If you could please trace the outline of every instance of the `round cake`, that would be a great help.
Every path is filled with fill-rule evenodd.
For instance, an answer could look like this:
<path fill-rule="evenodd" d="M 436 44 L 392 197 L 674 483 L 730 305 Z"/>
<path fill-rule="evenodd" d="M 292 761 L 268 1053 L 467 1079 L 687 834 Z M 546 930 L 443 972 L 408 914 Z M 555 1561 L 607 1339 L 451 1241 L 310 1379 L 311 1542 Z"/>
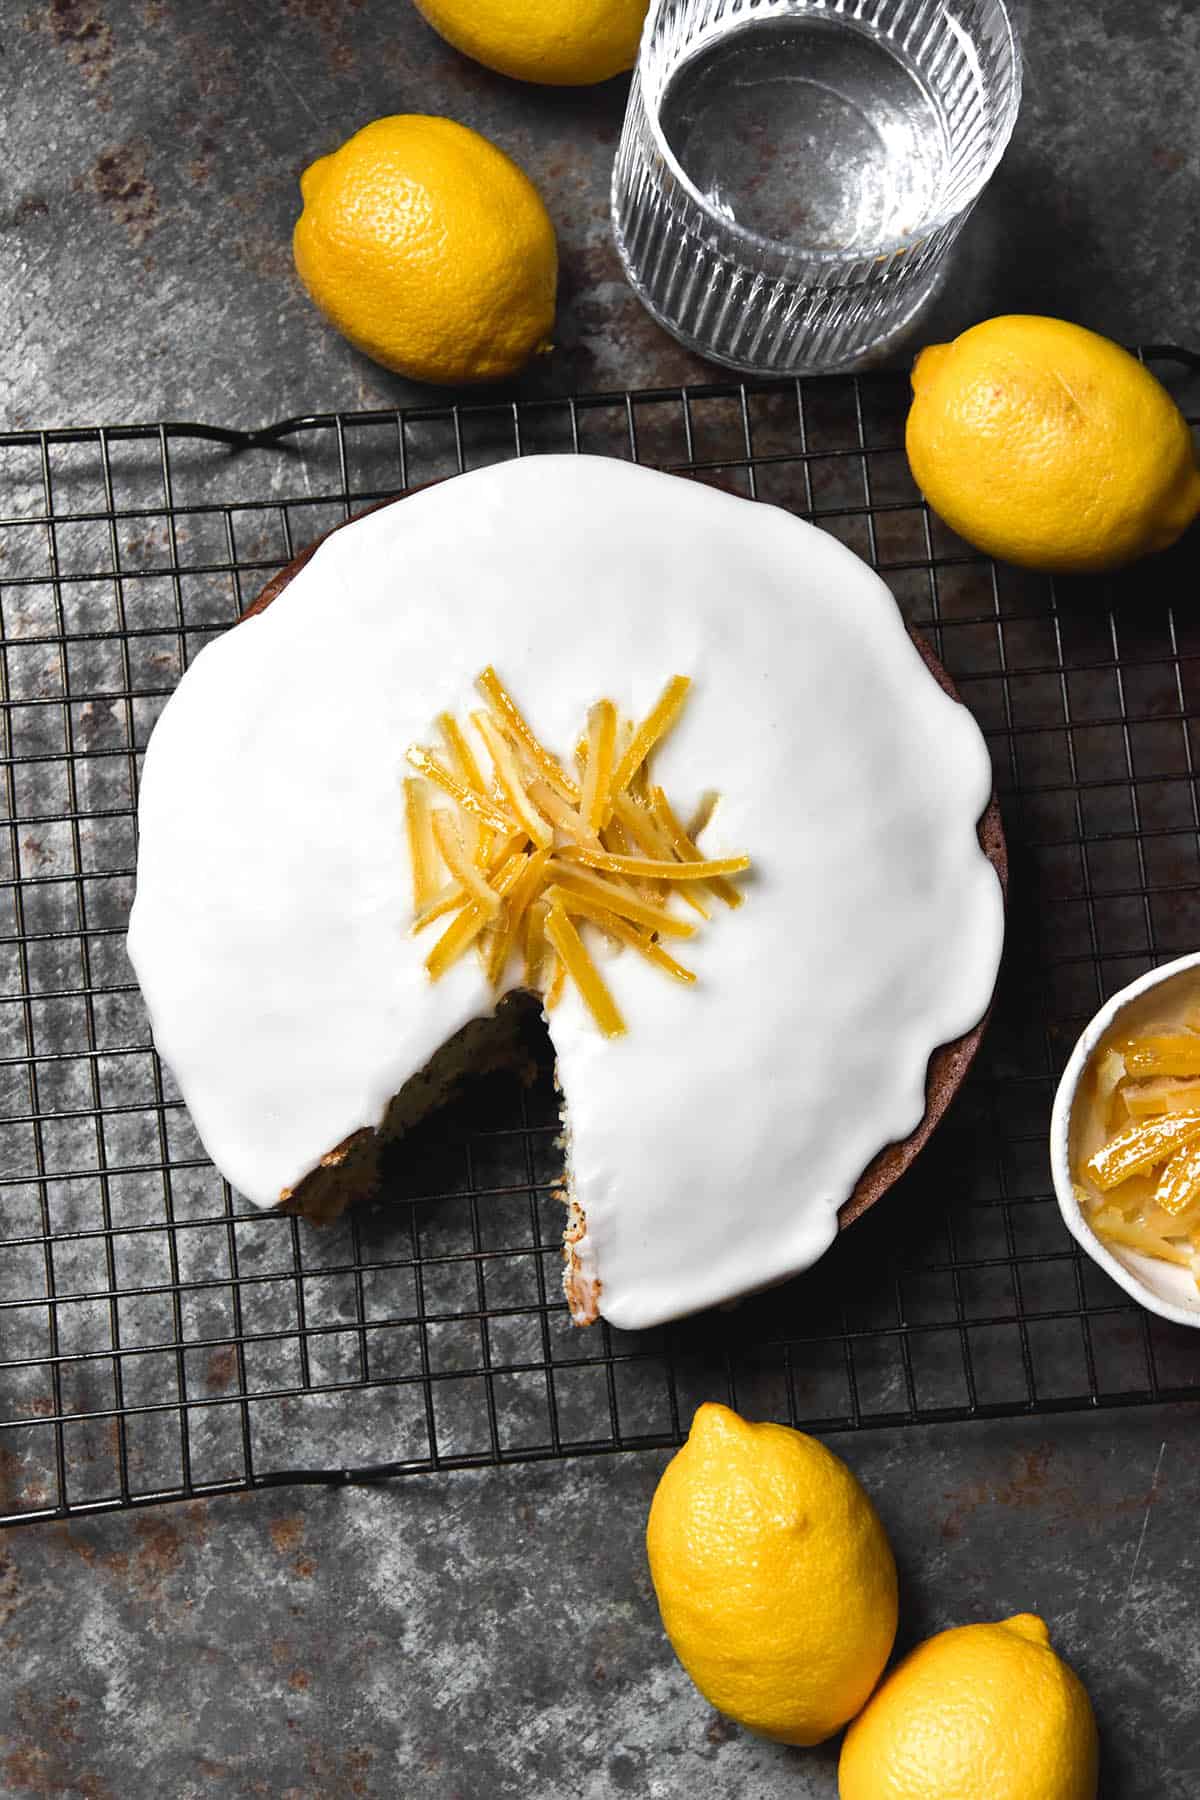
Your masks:
<path fill-rule="evenodd" d="M 598 769 L 604 718 L 652 722 L 664 691 L 688 695 L 654 750 L 641 798 L 671 796 L 667 818 L 693 821 L 679 851 L 708 880 L 612 852 L 612 838 L 567 838 L 542 782 L 549 902 L 569 940 L 598 972 L 620 1035 L 576 979 L 547 1014 L 563 1101 L 568 1291 L 579 1322 L 645 1327 L 763 1287 L 814 1262 L 845 1218 L 893 1180 L 935 1123 L 971 1056 L 1000 963 L 1003 922 L 1001 837 L 979 728 L 903 623 L 890 592 L 858 558 L 827 535 L 772 507 L 602 457 L 535 457 L 488 468 L 413 494 L 333 532 L 272 586 L 237 628 L 201 651 L 164 710 L 147 749 L 139 802 L 138 882 L 128 939 L 158 1045 L 215 1163 L 242 1194 L 259 1206 L 327 1216 L 371 1188 L 381 1143 L 428 1110 L 449 1081 L 495 1054 L 492 1022 L 528 966 L 492 925 L 492 973 L 484 956 L 463 953 L 431 978 L 430 947 L 441 927 L 414 932 L 419 860 L 405 811 L 415 769 L 444 781 L 485 843 L 496 836 L 503 762 L 539 794 L 519 733 L 479 722 L 479 675 L 516 696 L 562 790 L 588 793 L 587 738 Z M 420 746 L 436 743 L 438 720 L 476 718 L 476 745 L 498 745 L 495 779 L 476 799 Z M 594 928 L 587 898 L 598 873 L 621 917 Z M 515 892 L 532 872 L 541 836 L 512 851 Z M 636 763 L 638 727 L 616 742 L 618 771 Z"/>

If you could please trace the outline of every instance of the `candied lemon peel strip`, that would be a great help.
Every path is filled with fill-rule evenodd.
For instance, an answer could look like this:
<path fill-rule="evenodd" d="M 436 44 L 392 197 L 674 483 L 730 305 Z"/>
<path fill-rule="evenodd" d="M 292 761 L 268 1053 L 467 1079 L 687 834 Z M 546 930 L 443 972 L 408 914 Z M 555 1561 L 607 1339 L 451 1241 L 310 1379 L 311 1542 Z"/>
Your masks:
<path fill-rule="evenodd" d="M 1168 1078 L 1152 1078 L 1146 1081 L 1124 1086 L 1119 1096 L 1120 1102 L 1129 1119 L 1137 1120 L 1167 1113 L 1200 1112 L 1200 1081 L 1180 1081 Z"/>
<path fill-rule="evenodd" d="M 693 862 L 704 861 L 702 853 L 695 844 L 694 839 L 711 813 L 702 818 L 702 826 L 686 830 L 673 811 L 662 787 L 653 787 L 650 791 L 650 804 L 653 815 L 666 835 L 671 847 L 682 860 Z M 711 891 L 731 909 L 741 906 L 745 896 L 729 881 L 718 876 L 708 883 Z M 708 796 L 715 810 L 716 796 Z"/>
<path fill-rule="evenodd" d="M 1200 1114 L 1180 1114 L 1154 1119 L 1131 1126 L 1120 1132 L 1093 1155 L 1086 1165 L 1086 1173 L 1096 1186 L 1103 1191 L 1113 1188 L 1128 1176 L 1139 1173 L 1162 1161 L 1177 1149 L 1200 1136 Z"/>
<path fill-rule="evenodd" d="M 1115 1243 L 1182 1267 L 1191 1267 L 1193 1257 L 1186 1248 L 1135 1222 L 1130 1222 L 1114 1209 L 1105 1209 L 1095 1216 L 1092 1222 L 1099 1234 Z"/>
<path fill-rule="evenodd" d="M 462 839 L 457 823 L 448 809 L 440 808 L 433 814 L 433 831 L 435 840 L 446 866 L 469 897 L 491 914 L 499 912 L 500 898 L 474 863 Z"/>
<path fill-rule="evenodd" d="M 1162 1167 L 1155 1194 L 1155 1202 L 1162 1210 L 1173 1218 L 1187 1211 L 1200 1196 L 1200 1141 L 1187 1142 L 1171 1156 Z"/>
<path fill-rule="evenodd" d="M 546 891 L 546 898 L 550 903 L 559 905 L 569 916 L 576 915 L 593 921 L 609 938 L 628 945 L 677 980 L 687 984 L 695 983 L 696 975 L 667 952 L 652 933 L 631 923 L 625 917 L 607 910 L 592 899 L 555 885 Z"/>
<path fill-rule="evenodd" d="M 511 743 L 487 713 L 476 713 L 471 718 L 483 738 L 493 762 L 498 785 L 510 810 L 511 819 L 531 840 L 537 848 L 547 848 L 553 843 L 553 829 L 530 796 Z"/>
<path fill-rule="evenodd" d="M 744 855 L 724 859 L 702 860 L 692 864 L 592 851 L 585 846 L 564 851 L 564 855 L 572 860 L 578 860 L 593 869 L 650 880 L 707 881 L 715 877 L 744 872 L 749 866 L 749 857 Z"/>
<path fill-rule="evenodd" d="M 1091 1082 L 1096 1117 L 1107 1135 L 1099 1149 L 1077 1170 L 1075 1191 L 1094 1231 L 1108 1242 L 1189 1270 L 1200 1288 L 1200 1032 L 1185 1026 L 1159 1027 L 1111 1044 L 1097 1055 Z"/>
<path fill-rule="evenodd" d="M 426 961 L 426 967 L 431 977 L 436 980 L 471 946 L 495 914 L 476 901 L 468 901 L 434 947 Z M 494 891 L 497 899 L 502 900 L 510 891 L 520 874 L 522 861 L 520 853 L 514 853 L 495 878 Z"/>
<path fill-rule="evenodd" d="M 456 773 L 461 780 L 483 798 L 487 799 L 487 789 L 474 752 L 459 722 L 449 712 L 443 712 L 438 717 L 437 723 Z"/>
<path fill-rule="evenodd" d="M 1163 1076 L 1200 1077 L 1200 1036 L 1190 1033 L 1175 1033 L 1150 1035 L 1133 1041 L 1126 1049 L 1124 1059 L 1127 1074 L 1132 1077 Z"/>
<path fill-rule="evenodd" d="M 691 686 L 690 678 L 678 675 L 671 678 L 649 714 L 636 728 L 623 751 L 612 778 L 611 792 L 614 797 L 625 792 L 642 769 L 651 751 L 676 721 L 684 706 Z"/>
<path fill-rule="evenodd" d="M 575 747 L 578 781 L 537 735 L 514 697 L 490 664 L 474 682 L 486 705 L 469 715 L 470 730 L 448 711 L 436 715 L 442 754 L 415 743 L 405 753 L 404 806 L 413 895 L 413 934 L 450 917 L 424 961 L 430 979 L 439 980 L 468 952 L 475 952 L 494 990 L 501 990 L 514 955 L 523 961 L 522 985 L 543 995 L 547 1010 L 556 1006 L 570 981 L 600 1031 L 613 1038 L 625 1033 L 626 1023 L 584 935 L 597 931 L 618 951 L 627 948 L 678 983 L 693 985 L 697 976 L 669 953 L 664 941 L 691 939 L 699 927 L 670 909 L 676 895 L 706 922 L 705 894 L 739 907 L 745 897 L 731 878 L 749 870 L 749 856 L 706 857 L 695 841 L 716 809 L 718 795 L 708 792 L 686 828 L 651 775 L 651 755 L 679 718 L 692 687 L 690 677 L 673 676 L 642 721 L 623 720 L 610 697 L 594 702 Z"/>
<path fill-rule="evenodd" d="M 617 710 L 611 700 L 601 699 L 589 710 L 586 765 L 579 807 L 584 827 L 588 833 L 597 834 L 608 816 L 610 794 L 613 778 L 618 721 Z"/>
<path fill-rule="evenodd" d="M 604 876 L 563 859 L 553 858 L 548 866 L 553 878 L 570 892 L 591 898 L 611 911 L 649 927 L 661 936 L 689 938 L 695 935 L 696 926 L 668 912 L 661 906 L 646 900 L 630 889 L 621 888 Z"/>
<path fill-rule="evenodd" d="M 522 748 L 549 785 L 573 806 L 578 806 L 580 797 L 579 787 L 533 733 L 520 709 L 490 665 L 476 678 L 476 688 L 486 700 L 502 730 Z"/>
<path fill-rule="evenodd" d="M 428 790 L 420 781 L 407 777 L 404 782 L 406 825 L 412 881 L 414 914 L 420 916 L 434 900 L 439 886 L 437 875 L 437 850 L 432 830 L 432 817 Z"/>
<path fill-rule="evenodd" d="M 549 848 L 535 849 L 524 861 L 524 865 L 509 896 L 505 919 L 497 932 L 487 973 L 494 988 L 499 986 L 522 927 L 528 908 L 542 889 L 545 876 L 545 868 L 550 856 Z"/>
<path fill-rule="evenodd" d="M 614 999 L 574 925 L 560 906 L 551 905 L 546 920 L 546 934 L 558 955 L 561 966 L 576 985 L 584 1002 L 596 1023 L 605 1036 L 612 1037 L 623 1035 L 627 1027 Z"/>
<path fill-rule="evenodd" d="M 420 774 L 437 785 L 463 809 L 489 828 L 502 832 L 511 830 L 511 824 L 505 813 L 487 799 L 476 793 L 453 775 L 431 753 L 419 746 L 411 746 L 406 754 L 408 762 Z"/>

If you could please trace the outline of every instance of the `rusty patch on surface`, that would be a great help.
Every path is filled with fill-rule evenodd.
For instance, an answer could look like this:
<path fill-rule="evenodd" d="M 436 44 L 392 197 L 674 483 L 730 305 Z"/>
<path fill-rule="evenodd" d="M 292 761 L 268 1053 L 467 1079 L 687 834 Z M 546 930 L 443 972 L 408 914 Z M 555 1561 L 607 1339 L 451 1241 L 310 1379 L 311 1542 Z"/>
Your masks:
<path fill-rule="evenodd" d="M 304 1533 L 304 1515 L 296 1514 L 273 1520 L 269 1523 L 269 1531 L 273 1545 L 280 1554 L 286 1556 L 298 1550 Z M 317 1562 L 311 1555 L 301 1554 L 296 1556 L 291 1566 L 294 1574 L 303 1579 L 309 1579 L 316 1573 Z"/>
<path fill-rule="evenodd" d="M 67 1746 L 80 1741 L 80 1734 L 74 1723 L 82 1705 L 78 1698 L 61 1692 L 52 1697 L 36 1698 L 27 1690 L 17 1697 L 15 1708 L 18 1721 L 24 1730 L 48 1743 Z"/>
<path fill-rule="evenodd" d="M 346 11 L 361 11 L 364 0 L 283 0 L 282 11 L 287 15 L 297 19 L 305 19 L 313 22 L 332 34 L 339 32 Z"/>
<path fill-rule="evenodd" d="M 49 1487 L 37 1469 L 27 1470 L 23 1459 L 17 1452 L 7 1447 L 0 1446 L 0 1500 L 6 1510 L 35 1510 L 49 1503 Z"/>
<path fill-rule="evenodd" d="M 183 1540 L 176 1526 L 165 1517 L 144 1516 L 137 1519 L 134 1528 L 139 1544 L 131 1571 L 134 1585 L 143 1593 L 152 1593 L 168 1578 L 180 1569 L 183 1559 Z"/>
<path fill-rule="evenodd" d="M 344 74 L 354 67 L 356 59 L 354 49 L 344 35 L 344 23 L 346 12 L 361 10 L 363 0 L 283 0 L 281 10 L 286 17 L 315 25 L 320 34 L 330 69 L 336 74 Z"/>
<path fill-rule="evenodd" d="M 188 7 L 186 14 L 167 20 L 171 35 L 173 67 L 181 73 L 185 63 L 192 88 L 202 100 L 218 96 L 239 97 L 244 91 L 239 66 L 233 44 L 225 39 L 183 29 L 184 22 L 190 24 L 197 9 Z M 186 135 L 188 128 L 187 112 L 177 115 L 176 123 L 180 135 Z"/>
<path fill-rule="evenodd" d="M 22 197 L 7 216 L 0 218 L 0 229 L 19 229 L 24 225 L 36 219 L 47 216 L 49 212 L 49 205 L 46 199 L 40 195 L 33 194 Z"/>
<path fill-rule="evenodd" d="M 101 1566 L 109 1572 L 123 1576 L 128 1569 L 129 1557 L 126 1551 L 110 1551 L 101 1555 L 90 1538 L 76 1535 L 66 1523 L 52 1527 L 57 1540 L 65 1550 L 78 1557 L 90 1568 Z"/>
<path fill-rule="evenodd" d="M 22 854 L 22 860 L 35 866 L 40 867 L 53 860 L 53 853 L 46 850 L 41 840 L 30 835 L 21 840 L 20 846 Z"/>
<path fill-rule="evenodd" d="M 123 719 L 121 715 L 119 702 L 103 707 L 89 700 L 78 709 L 76 727 L 77 735 L 91 744 L 102 731 L 123 731 Z"/>
<path fill-rule="evenodd" d="M 308 1771 L 320 1794 L 348 1794 L 357 1797 L 371 1795 L 374 1791 L 367 1782 L 374 1759 L 374 1752 L 363 1749 L 332 1750 L 322 1743 L 309 1743 L 304 1746 Z"/>
<path fill-rule="evenodd" d="M 11 1410 L 14 1417 L 31 1419 L 52 1418 L 55 1412 L 53 1397 L 46 1395 L 38 1395 L 29 1398 L 16 1401 L 12 1404 Z"/>
<path fill-rule="evenodd" d="M 276 240 L 264 228 L 262 232 L 241 236 L 235 240 L 232 247 L 241 264 L 252 274 L 262 279 L 272 281 L 293 275 L 293 262 L 290 239 Z"/>
<path fill-rule="evenodd" d="M 61 1776 L 61 1763 L 40 1745 L 30 1744 L 18 1746 L 5 1754 L 0 1764 L 3 1774 L 6 1793 L 16 1794 L 25 1793 L 43 1796 L 59 1796 L 82 1792 L 77 1784 L 64 1785 Z"/>
<path fill-rule="evenodd" d="M 954 1540 L 960 1536 L 967 1517 L 982 1506 L 992 1504 L 1026 1510 L 1041 1504 L 1048 1498 L 1049 1463 L 1053 1452 L 1051 1446 L 1043 1443 L 1021 1453 L 1017 1459 L 1017 1471 L 1008 1482 L 968 1484 L 943 1496 L 954 1503 L 942 1523 L 941 1535 L 944 1540 Z"/>
<path fill-rule="evenodd" d="M 90 172 L 91 187 L 114 219 L 123 226 L 132 244 L 139 247 L 157 224 L 159 216 L 158 196 L 155 186 L 146 173 L 146 147 L 141 141 L 133 140 L 101 152 Z"/>
<path fill-rule="evenodd" d="M 50 0 L 45 23 L 56 44 L 65 51 L 69 61 L 79 70 L 86 84 L 93 92 L 99 109 L 105 111 L 111 108 L 111 99 L 106 91 L 111 73 L 113 54 L 112 34 L 99 0 Z"/>
<path fill-rule="evenodd" d="M 270 1535 L 276 1550 L 283 1554 L 289 1554 L 298 1547 L 303 1535 L 304 1521 L 302 1513 L 272 1520 L 269 1526 Z"/>
<path fill-rule="evenodd" d="M 1047 1528 L 1051 1532 L 1087 1524 L 1102 1515 L 1108 1519 L 1140 1514 L 1158 1501 L 1166 1484 L 1160 1473 L 1147 1490 L 1101 1508 L 1069 1483 L 1051 1484 L 1050 1469 L 1055 1447 L 1044 1442 L 1017 1455 L 1014 1475 L 1008 1481 L 972 1483 L 948 1492 L 942 1497 L 952 1504 L 940 1526 L 943 1541 L 956 1541 L 962 1534 L 967 1519 L 980 1508 L 991 1505 L 1026 1510 L 1043 1507 L 1047 1514 Z"/>
<path fill-rule="evenodd" d="M 220 148 L 220 134 L 224 125 L 223 119 L 215 117 L 200 128 L 196 128 L 197 122 L 192 118 L 180 119 L 180 125 L 192 139 L 196 153 L 187 164 L 188 173 L 193 183 L 199 187 L 205 187 L 211 178 L 214 159 Z"/>
<path fill-rule="evenodd" d="M 0 1627 L 6 1625 L 15 1613 L 20 1602 L 19 1591 L 20 1584 L 16 1565 L 7 1553 L 0 1551 Z"/>
<path fill-rule="evenodd" d="M 623 272 L 615 247 L 607 237 L 600 241 L 591 243 L 575 253 L 572 259 L 572 274 L 583 277 L 575 282 L 575 290 L 598 288 L 607 284 L 623 282 Z"/>
<path fill-rule="evenodd" d="M 235 1383 L 237 1368 L 236 1348 L 232 1345 L 228 1345 L 212 1351 L 208 1358 L 205 1377 L 205 1386 L 208 1394 L 216 1394 L 225 1392 Z M 166 659 L 168 663 L 173 662 L 173 654 Z"/>
<path fill-rule="evenodd" d="M 154 1599 L 168 1579 L 181 1570 L 189 1543 L 203 1548 L 208 1538 L 208 1512 L 204 1502 L 192 1502 L 184 1509 L 173 1509 L 170 1517 L 160 1514 L 139 1514 L 132 1526 L 135 1543 L 131 1550 L 102 1549 L 90 1536 L 72 1530 L 67 1522 L 52 1527 L 58 1543 L 96 1573 L 108 1575 L 141 1599 Z"/>
<path fill-rule="evenodd" d="M 76 1767 L 71 1752 L 82 1737 L 75 1724 L 82 1705 L 78 1698 L 64 1693 L 43 1697 L 26 1688 L 14 1696 L 11 1721 L 18 1729 L 5 1736 L 6 1753 L 0 1759 L 0 1772 L 6 1793 L 61 1797 L 78 1796 L 80 1800 L 116 1800 L 111 1790 L 92 1769 Z"/>
<path fill-rule="evenodd" d="M 1182 152 L 1175 149 L 1161 146 L 1155 146 L 1151 153 L 1151 160 L 1156 168 L 1166 173 L 1175 173 L 1184 167 L 1186 159 Z"/>

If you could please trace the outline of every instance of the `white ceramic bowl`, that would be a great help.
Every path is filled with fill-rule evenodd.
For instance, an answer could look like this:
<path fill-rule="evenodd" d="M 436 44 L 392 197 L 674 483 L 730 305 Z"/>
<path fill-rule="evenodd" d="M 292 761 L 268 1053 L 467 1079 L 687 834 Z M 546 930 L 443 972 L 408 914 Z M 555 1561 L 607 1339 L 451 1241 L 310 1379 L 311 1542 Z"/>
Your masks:
<path fill-rule="evenodd" d="M 1117 993 L 1094 1017 L 1077 1042 L 1058 1087 L 1052 1113 L 1050 1133 L 1051 1171 L 1059 1207 L 1067 1227 L 1080 1245 L 1111 1278 L 1145 1308 L 1174 1323 L 1200 1328 L 1200 1294 L 1190 1271 L 1104 1241 L 1091 1228 L 1074 1194 L 1070 1158 L 1072 1115 L 1082 1077 L 1096 1047 L 1117 1018 L 1144 995 L 1191 972 L 1200 971 L 1200 951 L 1150 971 Z"/>

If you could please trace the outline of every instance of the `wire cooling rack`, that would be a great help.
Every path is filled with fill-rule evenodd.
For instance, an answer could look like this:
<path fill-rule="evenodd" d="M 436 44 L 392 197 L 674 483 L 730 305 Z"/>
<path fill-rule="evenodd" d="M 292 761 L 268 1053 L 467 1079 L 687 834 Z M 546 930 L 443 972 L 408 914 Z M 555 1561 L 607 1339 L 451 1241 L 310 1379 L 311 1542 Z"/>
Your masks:
<path fill-rule="evenodd" d="M 331 1481 L 676 1443 L 700 1398 L 726 1397 L 743 1410 L 826 1431 L 1200 1397 L 1200 1338 L 1142 1314 L 1072 1245 L 1052 1200 L 1045 1139 L 1054 1080 L 1079 1027 L 1105 996 L 1153 963 L 1200 944 L 1200 811 L 1195 776 L 1200 660 L 1195 551 L 1185 546 L 1112 582 L 1057 583 L 981 560 L 930 517 L 913 488 L 901 446 L 907 382 L 884 375 L 303 418 L 252 435 L 181 424 L 0 434 L 0 585 L 4 823 L 0 916 L 0 1517 L 27 1520 L 295 1480 Z M 653 1332 L 575 1331 L 561 1301 L 555 1103 L 546 1039 L 534 1026 L 528 1046 L 536 1080 L 481 1080 L 398 1151 L 382 1201 L 324 1229 L 252 1212 L 207 1162 L 168 1073 L 157 1061 L 123 944 L 133 884 L 139 757 L 165 700 L 198 648 L 233 623 L 270 574 L 331 524 L 399 489 L 502 458 L 552 450 L 594 451 L 694 473 L 815 519 L 881 570 L 911 622 L 929 635 L 989 737 L 1013 869 L 1008 947 L 995 1016 L 977 1065 L 946 1121 L 905 1181 L 842 1238 L 818 1273 L 734 1308 Z M 1143 352 L 1193 418 L 1200 412 L 1200 358 L 1166 349 Z"/>

